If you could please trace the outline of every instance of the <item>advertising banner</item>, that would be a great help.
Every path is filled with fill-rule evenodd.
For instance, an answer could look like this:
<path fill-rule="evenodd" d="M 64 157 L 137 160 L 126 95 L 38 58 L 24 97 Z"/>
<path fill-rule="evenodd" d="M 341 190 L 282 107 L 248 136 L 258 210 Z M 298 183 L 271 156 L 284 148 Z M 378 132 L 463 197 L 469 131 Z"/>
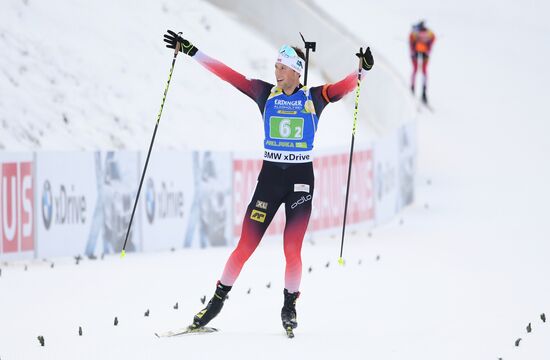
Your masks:
<path fill-rule="evenodd" d="M 349 161 L 349 153 L 317 155 L 314 161 L 315 185 L 312 216 L 311 215 L 308 231 L 316 231 L 334 229 L 341 227 L 343 222 L 343 218 Z M 368 222 L 374 220 L 373 161 L 372 149 L 361 149 L 354 151 L 352 176 L 350 182 L 350 191 L 348 207 L 347 224 L 355 224 Z M 239 237 L 245 211 L 252 196 L 262 164 L 262 160 L 239 158 L 233 160 L 234 204 L 234 215 L 233 219 L 234 231 L 234 236 Z M 285 218 L 283 204 L 267 230 L 266 235 L 273 235 L 282 234 L 285 226 Z"/>
<path fill-rule="evenodd" d="M 0 253 L 0 259 L 16 259 L 33 258 L 36 244 L 35 233 L 35 224 L 34 177 L 33 157 L 32 153 L 1 153 L 0 154 L 0 226 L 1 230 Z"/>
<path fill-rule="evenodd" d="M 39 206 L 37 226 L 38 243 L 37 250 L 38 257 L 71 256 L 84 253 L 91 220 L 91 212 L 95 206 L 96 196 L 94 165 L 94 154 L 90 152 L 38 152 L 36 158 L 37 182 L 36 201 Z"/>
<path fill-rule="evenodd" d="M 36 198 L 41 208 L 37 229 L 38 237 L 37 257 L 72 256 L 83 254 L 91 258 L 103 253 L 121 252 L 138 184 L 138 154 L 134 152 L 39 152 L 36 156 L 37 187 Z M 138 243 L 135 238 L 136 231 L 139 227 L 139 216 L 134 219 L 133 229 L 126 248 L 127 251 L 136 251 Z"/>
<path fill-rule="evenodd" d="M 232 194 L 232 158 L 230 153 L 205 151 L 196 151 L 192 153 L 193 159 L 193 171 L 188 173 L 187 178 L 194 183 L 193 187 L 195 190 L 192 197 L 188 197 L 191 201 L 190 214 L 185 235 L 184 247 L 192 247 L 223 246 L 233 244 L 233 230 L 232 215 L 233 211 Z"/>
<path fill-rule="evenodd" d="M 416 125 L 413 121 L 400 128 L 398 132 L 399 163 L 398 180 L 399 187 L 398 210 L 413 203 L 414 199 L 414 192 L 416 169 L 416 154 L 417 150 L 416 141 Z"/>
<path fill-rule="evenodd" d="M 393 133 L 377 140 L 374 146 L 374 161 L 375 165 L 374 170 L 375 208 L 375 218 L 377 225 L 391 219 L 398 212 L 399 200 L 400 195 L 398 185 L 399 158 L 398 137 L 399 133 L 397 131 Z"/>
<path fill-rule="evenodd" d="M 148 166 L 140 198 L 138 210 L 142 216 L 143 244 L 143 251 L 157 251 L 183 247 L 183 241 L 189 218 L 192 197 L 194 190 L 192 152 L 170 152 L 164 151 L 152 153 Z M 139 168 L 142 168 L 147 154 L 142 152 L 141 158 L 142 162 Z"/>
<path fill-rule="evenodd" d="M 94 153 L 95 169 L 96 200 L 86 244 L 85 254 L 89 257 L 93 257 L 100 253 L 117 253 L 121 252 L 125 239 L 140 180 L 142 169 L 139 165 L 139 152 L 131 151 L 107 151 Z M 141 251 L 141 230 L 140 215 L 136 212 L 126 246 L 126 252 Z"/>
<path fill-rule="evenodd" d="M 317 156 L 314 161 L 315 179 L 315 194 L 313 202 L 313 211 L 308 230 L 318 231 L 342 227 L 343 219 L 349 162 L 349 153 L 341 153 L 339 154 Z M 354 152 L 350 185 L 346 224 L 365 223 L 374 220 L 373 177 L 373 155 L 371 149 L 356 149 Z"/>

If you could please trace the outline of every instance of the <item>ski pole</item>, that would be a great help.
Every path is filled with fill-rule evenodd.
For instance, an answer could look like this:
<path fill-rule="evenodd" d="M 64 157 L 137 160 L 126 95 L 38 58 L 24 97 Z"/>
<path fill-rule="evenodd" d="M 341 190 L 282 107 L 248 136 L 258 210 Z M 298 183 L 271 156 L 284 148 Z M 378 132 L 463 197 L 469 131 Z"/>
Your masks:
<path fill-rule="evenodd" d="M 137 193 L 132 212 L 130 220 L 128 226 L 124 243 L 121 254 L 121 258 L 125 258 L 125 249 L 128 239 L 139 198 L 151 152 L 161 117 L 167 94 L 174 69 L 177 56 L 180 49 L 180 45 L 179 40 L 176 44 L 173 57 L 168 79 L 164 92 L 161 104 L 156 123 L 150 144 L 143 171 L 141 177 Z M 181 32 L 178 34 L 182 34 Z"/>
<path fill-rule="evenodd" d="M 346 222 L 349 193 L 351 175 L 353 154 L 355 136 L 357 125 L 358 104 L 359 102 L 361 79 L 362 67 L 362 63 L 363 59 L 361 57 L 359 60 L 359 68 L 355 98 L 354 117 L 352 131 L 351 143 L 349 165 L 348 169 L 347 184 L 345 200 L 345 205 L 343 222 L 342 237 L 341 242 L 340 255 L 338 261 L 339 265 L 344 265 L 343 252 Z"/>
<path fill-rule="evenodd" d="M 306 58 L 304 84 L 305 87 L 307 84 L 308 69 L 309 57 L 309 52 L 310 48 L 314 53 L 316 50 L 316 42 L 314 42 L 306 41 L 303 36 L 301 32 L 299 32 L 302 39 L 303 40 L 306 51 Z"/>

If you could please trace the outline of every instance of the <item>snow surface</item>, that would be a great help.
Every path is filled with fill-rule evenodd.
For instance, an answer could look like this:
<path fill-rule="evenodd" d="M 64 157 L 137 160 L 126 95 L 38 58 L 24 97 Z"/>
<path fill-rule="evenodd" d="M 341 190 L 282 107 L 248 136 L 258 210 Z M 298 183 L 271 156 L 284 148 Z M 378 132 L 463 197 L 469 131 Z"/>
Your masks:
<path fill-rule="evenodd" d="M 181 32 L 204 52 L 249 77 L 273 82 L 277 47 L 207 2 L 197 0 L 152 2 L 116 1 L 77 1 L 55 0 L 46 2 L 27 0 L 5 0 L 0 3 L 0 124 L 0 149 L 13 150 L 41 149 L 50 150 L 95 149 L 123 149 L 144 150 L 148 146 L 156 121 L 172 58 L 172 52 L 165 48 L 162 37 L 168 28 Z M 177 60 L 155 144 L 155 150 L 168 149 L 255 150 L 261 147 L 263 131 L 260 113 L 255 103 L 228 84 L 218 79 L 187 56 L 180 54 Z M 348 144 L 353 111 L 343 103 L 334 103 L 323 114 L 317 145 L 321 147 Z M 309 85 L 319 85 L 326 82 L 319 70 L 312 67 L 309 76 Z M 346 127 L 342 126 L 343 119 L 348 119 Z M 346 136 L 329 136 L 334 133 Z"/>
<path fill-rule="evenodd" d="M 304 275 L 298 309 L 300 325 L 293 340 L 285 339 L 279 322 L 284 265 L 281 241 L 263 242 L 245 267 L 221 315 L 211 324 L 222 329 L 221 333 L 172 339 L 155 339 L 152 332 L 186 325 L 201 307 L 200 296 L 210 296 L 231 249 L 188 250 L 171 253 L 128 256 L 123 262 L 117 256 L 75 266 L 71 259 L 56 260 L 53 270 L 48 262 L 32 263 L 25 272 L 24 262 L 0 266 L 0 359 L 184 359 L 253 359 L 310 358 L 321 359 L 549 359 L 550 324 L 541 322 L 539 315 L 550 312 L 550 229 L 547 218 L 550 201 L 550 149 L 548 116 L 550 44 L 545 37 L 550 29 L 544 18 L 550 11 L 548 2 L 466 1 L 455 3 L 420 0 L 413 3 L 402 0 L 379 3 L 367 1 L 317 1 L 319 5 L 347 25 L 349 29 L 370 42 L 408 76 L 409 66 L 405 40 L 411 24 L 423 17 L 438 35 L 430 66 L 430 97 L 436 113 L 422 112 L 418 126 L 419 152 L 417 202 L 392 222 L 368 234 L 361 232 L 346 239 L 346 267 L 335 266 L 340 239 L 322 238 L 303 244 Z M 141 82 L 138 69 L 127 75 L 137 93 Z M 193 1 L 197 15 L 216 10 Z M 99 56 L 82 46 L 91 62 Z M 47 347 L 39 347 L 37 335 L 44 335 Z M 156 94 L 163 85 L 140 89 Z M 186 16 L 190 23 L 199 23 L 199 16 Z M 165 73 L 161 65 L 158 74 L 150 75 L 156 79 Z M 115 315 L 121 321 L 117 327 L 112 326 Z M 78 325 L 83 327 L 84 336 L 78 337 Z M 525 327 L 531 322 L 533 331 L 528 334 Z M 227 21 L 219 12 L 216 21 Z M 187 13 L 183 4 L 178 17 Z M 218 103 L 207 111 L 219 111 Z M 244 66 L 235 54 L 234 63 Z M 513 344 L 522 337 L 519 348 Z M 142 315 L 149 308 L 151 317 Z"/>

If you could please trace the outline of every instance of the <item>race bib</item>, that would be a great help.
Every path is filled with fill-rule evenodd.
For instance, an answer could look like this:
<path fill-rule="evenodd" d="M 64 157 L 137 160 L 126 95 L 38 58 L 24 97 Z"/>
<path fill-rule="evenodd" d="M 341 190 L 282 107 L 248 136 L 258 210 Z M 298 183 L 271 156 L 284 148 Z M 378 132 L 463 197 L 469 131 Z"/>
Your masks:
<path fill-rule="evenodd" d="M 296 118 L 280 117 L 272 116 L 269 120 L 270 136 L 272 139 L 295 140 L 299 140 L 303 139 L 304 118 Z"/>

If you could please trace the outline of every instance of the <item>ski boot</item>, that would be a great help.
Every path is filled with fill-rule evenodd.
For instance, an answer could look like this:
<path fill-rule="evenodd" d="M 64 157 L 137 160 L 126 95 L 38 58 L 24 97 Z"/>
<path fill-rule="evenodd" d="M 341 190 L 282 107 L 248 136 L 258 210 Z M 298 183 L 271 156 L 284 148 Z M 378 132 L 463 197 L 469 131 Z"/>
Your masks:
<path fill-rule="evenodd" d="M 422 102 L 427 105 L 428 103 L 426 88 L 426 86 L 423 87 L 422 98 Z"/>
<path fill-rule="evenodd" d="M 207 324 L 215 317 L 218 315 L 222 308 L 228 293 L 232 287 L 224 285 L 218 280 L 214 295 L 208 303 L 207 306 L 194 316 L 193 323 L 190 327 L 197 328 L 203 327 Z"/>
<path fill-rule="evenodd" d="M 296 301 L 301 292 L 289 293 L 287 289 L 284 289 L 284 304 L 282 308 L 281 313 L 282 324 L 285 330 L 294 329 L 298 326 L 297 322 L 296 305 Z"/>

